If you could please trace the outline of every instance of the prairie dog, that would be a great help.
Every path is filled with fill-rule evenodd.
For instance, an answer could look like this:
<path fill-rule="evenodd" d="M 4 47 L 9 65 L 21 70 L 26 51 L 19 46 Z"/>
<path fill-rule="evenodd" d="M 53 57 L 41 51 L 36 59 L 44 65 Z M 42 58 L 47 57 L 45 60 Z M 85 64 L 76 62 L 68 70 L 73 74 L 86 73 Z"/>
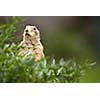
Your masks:
<path fill-rule="evenodd" d="M 35 57 L 35 61 L 37 61 L 44 57 L 43 48 L 43 47 L 40 41 L 40 33 L 36 26 L 28 25 L 27 25 L 24 30 L 23 35 L 23 39 L 21 43 L 19 44 L 25 48 L 21 48 L 19 52 L 20 55 L 24 55 L 33 54 Z"/>

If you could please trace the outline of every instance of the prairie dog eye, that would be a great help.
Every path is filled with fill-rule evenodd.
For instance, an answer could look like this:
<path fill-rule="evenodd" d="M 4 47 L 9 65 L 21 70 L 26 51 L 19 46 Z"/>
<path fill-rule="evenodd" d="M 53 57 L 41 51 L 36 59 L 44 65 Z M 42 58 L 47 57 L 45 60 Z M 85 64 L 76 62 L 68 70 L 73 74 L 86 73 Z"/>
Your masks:
<path fill-rule="evenodd" d="M 29 30 L 25 30 L 26 34 L 28 31 Z"/>
<path fill-rule="evenodd" d="M 33 28 L 33 30 L 36 30 L 36 28 Z"/>

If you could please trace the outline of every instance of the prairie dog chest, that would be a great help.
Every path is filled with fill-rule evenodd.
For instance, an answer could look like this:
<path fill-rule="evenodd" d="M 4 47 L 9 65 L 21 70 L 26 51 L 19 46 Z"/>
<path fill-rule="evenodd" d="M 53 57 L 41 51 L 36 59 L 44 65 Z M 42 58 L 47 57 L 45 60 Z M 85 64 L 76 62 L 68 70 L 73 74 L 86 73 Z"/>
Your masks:
<path fill-rule="evenodd" d="M 21 55 L 25 55 L 28 54 L 26 55 L 33 54 L 34 50 L 34 46 L 31 44 L 27 44 L 23 43 L 21 46 L 23 47 L 21 48 L 19 54 Z"/>

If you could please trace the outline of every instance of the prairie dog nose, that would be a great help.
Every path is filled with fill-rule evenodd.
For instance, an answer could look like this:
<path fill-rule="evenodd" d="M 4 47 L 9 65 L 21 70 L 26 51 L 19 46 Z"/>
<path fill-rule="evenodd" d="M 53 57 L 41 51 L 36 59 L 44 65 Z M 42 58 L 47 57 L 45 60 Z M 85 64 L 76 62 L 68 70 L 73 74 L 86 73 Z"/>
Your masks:
<path fill-rule="evenodd" d="M 28 31 L 29 30 L 24 31 L 27 33 Z"/>

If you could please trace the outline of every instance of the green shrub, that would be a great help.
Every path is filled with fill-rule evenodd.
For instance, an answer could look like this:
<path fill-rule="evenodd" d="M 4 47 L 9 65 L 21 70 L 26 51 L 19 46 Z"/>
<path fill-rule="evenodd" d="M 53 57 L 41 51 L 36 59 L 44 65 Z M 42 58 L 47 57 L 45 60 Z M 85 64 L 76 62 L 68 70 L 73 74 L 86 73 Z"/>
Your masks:
<path fill-rule="evenodd" d="M 50 60 L 45 58 L 40 61 L 36 62 L 35 63 L 34 58 L 32 55 L 26 56 L 20 56 L 18 55 L 18 51 L 19 47 L 12 41 L 14 37 L 13 36 L 13 32 L 14 34 L 17 30 L 17 28 L 22 20 L 20 17 L 13 17 L 13 21 L 11 24 L 8 19 L 7 22 L 7 23 L 0 26 L 1 35 L 0 36 L 0 82 L 27 82 L 44 83 L 57 83 L 74 82 L 79 82 L 80 79 L 84 74 L 85 69 L 90 67 L 90 66 L 94 65 L 94 63 L 90 64 L 92 63 L 87 62 L 80 64 L 76 61 L 74 59 L 72 60 L 65 61 L 62 59 L 58 62 L 55 61 L 55 59 Z"/>

